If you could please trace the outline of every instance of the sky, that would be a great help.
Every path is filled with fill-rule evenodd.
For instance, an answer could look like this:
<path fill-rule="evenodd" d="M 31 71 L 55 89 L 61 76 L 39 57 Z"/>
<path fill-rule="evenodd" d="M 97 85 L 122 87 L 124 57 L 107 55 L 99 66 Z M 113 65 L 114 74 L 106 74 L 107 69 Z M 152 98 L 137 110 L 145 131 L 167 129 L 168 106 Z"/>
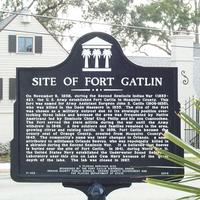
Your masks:
<path fill-rule="evenodd" d="M 66 30 L 63 34 L 72 37 L 65 37 L 62 41 L 63 46 L 68 50 L 66 51 L 70 51 L 76 40 L 83 35 L 87 33 L 95 31 L 99 31 L 103 32 L 110 33 L 110 31 L 109 26 L 104 26 L 96 24 L 90 25 L 91 24 L 80 23 L 76 23 L 71 30 Z M 77 20 L 83 20 L 83 19 L 81 15 L 81 9 L 79 8 L 69 7 L 68 11 L 67 9 L 67 14 L 65 14 L 61 13 L 59 17 L 67 18 Z M 167 56 L 167 54 L 157 48 L 151 46 L 147 46 L 142 49 L 142 50 L 146 52 L 149 56 Z M 146 54 L 140 53 L 135 53 L 132 46 L 130 46 L 125 49 L 124 50 L 125 54 L 129 56 L 132 55 L 140 56 L 144 56 Z M 135 0 L 134 4 L 138 4 L 150 2 L 153 0 Z M 24 0 L 24 7 L 28 6 L 32 0 Z M 5 1 L 7 0 L 0 0 L 0 7 Z M 34 13 L 34 7 L 30 10 Z M 155 41 L 152 41 L 160 45 L 163 45 L 161 44 L 160 44 Z"/>
<path fill-rule="evenodd" d="M 72 40 L 72 38 L 65 38 L 63 42 L 68 51 L 70 51 L 75 41 L 81 36 L 87 33 L 96 31 L 105 32 L 109 34 L 110 34 L 110 30 L 109 26 L 104 26 L 96 24 L 91 25 L 82 23 L 78 23 L 80 24 L 76 24 L 70 31 L 66 31 L 67 35 L 71 35 L 74 36 Z M 157 48 L 151 46 L 147 46 L 142 49 L 142 50 L 146 52 L 149 56 L 167 56 L 167 54 Z M 81 13 L 81 9 L 79 8 L 71 8 L 70 10 L 69 8 L 67 15 L 63 17 L 72 19 L 81 20 L 82 18 Z M 123 49 L 125 54 L 128 56 L 133 56 L 131 55 L 140 56 L 145 56 L 145 54 L 143 53 L 138 53 L 140 52 L 135 53 L 133 48 L 131 46 L 124 49 Z M 139 5 L 141 2 L 145 3 L 149 1 L 147 0 L 143 0 L 141 1 L 137 1 Z"/>

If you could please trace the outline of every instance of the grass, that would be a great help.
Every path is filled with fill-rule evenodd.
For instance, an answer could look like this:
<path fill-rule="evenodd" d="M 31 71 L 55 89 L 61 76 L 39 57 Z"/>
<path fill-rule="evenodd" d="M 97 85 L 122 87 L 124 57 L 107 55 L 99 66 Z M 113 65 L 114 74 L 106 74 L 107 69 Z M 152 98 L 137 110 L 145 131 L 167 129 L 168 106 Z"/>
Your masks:
<path fill-rule="evenodd" d="M 10 162 L 10 155 L 8 154 L 4 155 L 0 155 L 0 163 L 5 162 Z"/>

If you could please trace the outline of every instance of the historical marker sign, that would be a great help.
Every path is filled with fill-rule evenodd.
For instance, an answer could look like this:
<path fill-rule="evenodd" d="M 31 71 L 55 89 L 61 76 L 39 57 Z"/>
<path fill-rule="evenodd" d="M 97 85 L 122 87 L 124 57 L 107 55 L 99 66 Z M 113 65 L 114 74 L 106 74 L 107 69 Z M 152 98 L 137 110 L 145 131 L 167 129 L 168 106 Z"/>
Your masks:
<path fill-rule="evenodd" d="M 176 146 L 164 139 L 160 133 L 167 129 L 180 137 L 180 122 L 175 113 L 179 108 L 177 97 L 177 68 L 142 67 L 135 65 L 126 58 L 116 40 L 112 37 L 103 33 L 91 33 L 84 36 L 77 41 L 69 57 L 62 63 L 54 67 L 44 68 L 17 68 L 17 99 L 15 105 L 15 131 L 12 143 L 12 178 L 18 181 L 53 182 L 71 182 L 75 181 L 81 183 L 98 181 L 127 180 L 127 182 L 139 182 L 147 176 L 155 175 L 162 176 L 183 173 L 183 169 L 174 164 L 155 156 L 149 144 L 168 150 L 182 156 L 183 152 Z"/>

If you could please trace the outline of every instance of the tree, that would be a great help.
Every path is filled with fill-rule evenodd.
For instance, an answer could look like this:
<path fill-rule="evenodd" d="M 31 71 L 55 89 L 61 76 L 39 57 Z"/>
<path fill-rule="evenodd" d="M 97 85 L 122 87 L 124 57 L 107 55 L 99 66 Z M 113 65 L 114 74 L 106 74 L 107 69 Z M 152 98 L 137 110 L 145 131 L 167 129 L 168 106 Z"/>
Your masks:
<path fill-rule="evenodd" d="M 85 58 L 85 66 L 83 67 L 88 68 L 89 67 L 88 62 L 89 57 L 90 59 L 91 53 L 90 49 L 84 49 L 82 53 L 83 58 Z"/>
<path fill-rule="evenodd" d="M 68 10 L 69 6 L 75 6 L 80 7 L 82 6 L 84 13 L 83 15 L 85 19 L 99 20 L 103 20 L 111 25 L 111 34 L 118 39 L 123 47 L 130 45 L 135 47 L 135 51 L 143 52 L 144 46 L 151 45 L 160 49 L 166 53 L 171 55 L 171 51 L 169 47 L 170 40 L 170 36 L 178 31 L 183 30 L 187 31 L 191 30 L 196 32 L 195 37 L 195 43 L 199 44 L 200 9 L 200 0 L 153 0 L 146 4 L 140 4 L 135 0 L 83 0 L 30 0 L 30 6 L 35 9 L 35 14 L 56 17 Z M 50 32 L 56 36 L 56 34 L 62 34 L 66 29 L 70 29 L 74 24 L 65 20 L 60 20 L 38 17 L 38 19 Z M 5 2 L 0 10 L 17 11 L 24 7 L 23 0 L 5 0 Z M 6 13 L 0 13 L 0 19 L 5 16 Z M 163 44 L 158 46 L 158 42 Z"/>
<path fill-rule="evenodd" d="M 144 20 L 146 24 L 152 22 L 153 22 L 154 26 L 158 26 L 160 28 L 164 30 L 167 30 L 167 32 L 160 31 L 156 31 L 152 33 L 157 39 L 158 41 L 162 41 L 165 45 L 165 50 L 163 49 L 168 54 L 172 53 L 171 52 L 169 48 L 170 36 L 177 32 L 178 31 L 188 31 L 188 27 L 190 26 L 191 22 L 191 9 L 190 5 L 185 3 L 181 0 L 160 0 L 158 1 L 152 2 L 151 4 L 147 5 L 140 5 L 139 8 L 141 12 L 144 16 L 143 20 Z M 143 43 L 140 48 L 145 45 L 147 44 Z"/>
<path fill-rule="evenodd" d="M 103 52 L 103 56 L 105 59 L 105 68 L 109 68 L 109 59 L 111 58 L 112 54 L 110 49 L 104 49 Z"/>
<path fill-rule="evenodd" d="M 168 54 L 171 54 L 170 48 L 169 48 L 170 36 L 178 31 L 193 29 L 193 31 L 196 26 L 196 31 L 198 31 L 200 19 L 200 14 L 199 10 L 200 4 L 195 0 L 196 4 L 195 3 L 196 7 L 192 5 L 190 1 L 178 0 L 155 0 L 150 3 L 146 4 L 141 4 L 137 5 L 133 0 L 102 0 L 98 1 L 92 0 L 88 0 L 88 8 L 85 14 L 85 18 L 89 18 L 96 19 L 94 18 L 102 19 L 112 25 L 111 30 L 112 34 L 120 40 L 122 46 L 126 46 L 130 43 L 136 47 L 137 51 L 141 51 L 145 45 L 152 45 L 160 49 Z M 157 45 L 157 41 L 162 42 L 164 46 Z M 196 41 L 198 44 L 198 35 L 196 35 Z M 157 40 L 155 43 L 152 43 L 152 39 Z"/>
<path fill-rule="evenodd" d="M 32 0 L 29 5 L 28 8 L 32 7 L 35 11 L 34 13 L 37 15 L 42 15 L 54 17 L 58 17 L 59 12 L 60 14 L 67 11 L 69 7 L 70 6 L 78 6 L 78 7 L 82 5 L 82 1 L 80 0 Z M 42 17 L 37 17 L 37 18 L 52 34 L 56 36 L 56 34 L 62 34 L 66 29 L 70 29 L 73 25 L 73 23 L 72 22 L 68 22 L 65 20 L 59 20 Z M 13 12 L 21 10 L 24 8 L 23 1 L 24 0 L 15 0 L 9 1 L 11 0 L 6 0 L 4 4 L 2 5 L 1 10 L 4 10 Z M 0 13 L 0 20 L 10 14 L 7 13 Z"/>
<path fill-rule="evenodd" d="M 101 51 L 98 49 L 94 49 L 92 53 L 93 57 L 94 59 L 95 57 L 95 68 L 99 68 L 99 59 L 101 55 Z"/>

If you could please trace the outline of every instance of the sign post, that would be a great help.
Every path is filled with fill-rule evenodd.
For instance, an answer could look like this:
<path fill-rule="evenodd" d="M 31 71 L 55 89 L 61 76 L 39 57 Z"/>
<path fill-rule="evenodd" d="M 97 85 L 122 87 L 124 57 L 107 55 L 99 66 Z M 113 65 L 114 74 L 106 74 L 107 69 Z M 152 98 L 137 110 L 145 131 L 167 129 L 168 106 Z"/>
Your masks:
<path fill-rule="evenodd" d="M 89 200 L 104 200 L 110 191 L 118 188 L 130 186 L 131 182 L 141 182 L 147 177 L 156 177 L 163 178 L 169 175 L 184 174 L 184 168 L 156 156 L 152 149 L 152 145 L 183 156 L 183 151 L 175 145 L 164 139 L 160 133 L 165 130 L 173 132 L 176 136 L 180 136 L 180 122 L 175 113 L 179 111 L 179 104 L 177 98 L 177 68 L 147 67 L 137 66 L 125 57 L 117 41 L 109 35 L 95 32 L 85 35 L 76 42 L 69 57 L 62 63 L 56 66 L 47 68 L 17 68 L 17 98 L 15 104 L 15 129 L 14 138 L 11 145 L 12 157 L 11 164 L 11 175 L 14 180 L 25 182 L 62 182 L 64 187 L 73 187 L 83 191 L 87 195 Z"/>

